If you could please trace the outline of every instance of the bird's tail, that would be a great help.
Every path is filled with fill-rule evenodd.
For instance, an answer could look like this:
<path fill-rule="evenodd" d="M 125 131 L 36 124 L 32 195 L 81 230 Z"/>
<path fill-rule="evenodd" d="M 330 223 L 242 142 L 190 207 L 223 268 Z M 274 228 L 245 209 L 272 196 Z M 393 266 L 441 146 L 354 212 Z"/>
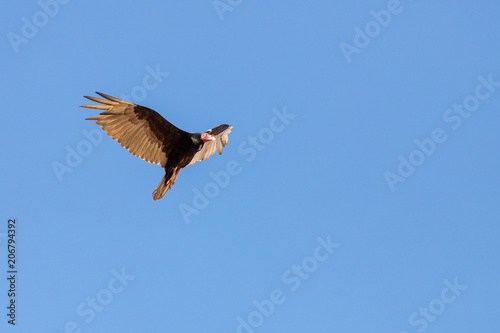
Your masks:
<path fill-rule="evenodd" d="M 178 173 L 172 172 L 169 173 L 165 173 L 159 184 L 152 194 L 155 201 L 161 199 L 165 194 L 171 187 L 174 184 L 177 177 Z"/>

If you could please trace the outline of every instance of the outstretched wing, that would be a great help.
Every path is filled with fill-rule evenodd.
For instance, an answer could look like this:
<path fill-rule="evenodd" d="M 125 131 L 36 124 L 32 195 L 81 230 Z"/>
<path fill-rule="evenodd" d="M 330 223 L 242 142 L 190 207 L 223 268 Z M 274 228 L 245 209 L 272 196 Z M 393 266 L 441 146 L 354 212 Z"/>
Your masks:
<path fill-rule="evenodd" d="M 161 165 L 165 168 L 168 154 L 183 135 L 188 134 L 169 122 L 154 110 L 97 92 L 95 92 L 106 99 L 94 97 L 83 96 L 93 101 L 102 104 L 96 105 L 82 105 L 81 107 L 98 109 L 107 111 L 93 117 L 87 118 L 87 120 L 96 120 L 98 125 L 101 125 L 104 131 L 115 140 L 121 143 L 121 145 L 134 155 L 148 162 Z"/>
<path fill-rule="evenodd" d="M 215 140 L 204 143 L 202 149 L 196 153 L 191 161 L 188 165 L 190 165 L 203 160 L 213 155 L 217 151 L 222 154 L 223 147 L 227 146 L 228 140 L 228 136 L 231 131 L 233 127 L 224 123 L 205 132 L 215 137 Z"/>

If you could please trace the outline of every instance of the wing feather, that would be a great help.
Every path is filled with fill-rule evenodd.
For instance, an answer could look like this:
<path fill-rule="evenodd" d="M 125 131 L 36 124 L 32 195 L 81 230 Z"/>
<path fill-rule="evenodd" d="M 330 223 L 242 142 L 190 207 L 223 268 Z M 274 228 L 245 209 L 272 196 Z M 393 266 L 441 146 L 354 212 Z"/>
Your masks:
<path fill-rule="evenodd" d="M 170 123 L 154 110 L 132 103 L 102 93 L 96 92 L 99 95 L 104 98 L 85 96 L 89 100 L 102 104 L 82 105 L 82 107 L 102 110 L 106 110 L 100 114 L 86 119 L 91 120 L 95 120 L 113 139 L 117 141 L 132 154 L 154 164 L 159 164 L 165 167 L 168 155 L 175 145 L 183 136 L 188 134 Z"/>
<path fill-rule="evenodd" d="M 107 105 L 119 105 L 120 103 L 118 102 L 106 99 L 99 98 L 90 96 L 83 96 L 86 98 L 95 102 Z"/>
<path fill-rule="evenodd" d="M 127 102 L 119 99 L 102 93 L 98 92 L 95 92 L 99 95 L 107 99 L 108 100 L 120 103 L 129 103 Z"/>

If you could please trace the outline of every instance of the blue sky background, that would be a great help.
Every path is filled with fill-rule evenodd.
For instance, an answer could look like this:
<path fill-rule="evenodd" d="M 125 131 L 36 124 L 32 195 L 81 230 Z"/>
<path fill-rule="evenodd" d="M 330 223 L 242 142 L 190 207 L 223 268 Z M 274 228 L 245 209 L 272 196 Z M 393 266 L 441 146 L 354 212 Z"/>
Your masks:
<path fill-rule="evenodd" d="M 480 76 L 500 83 L 499 2 L 491 0 L 438 2 L 401 0 L 399 6 L 390 1 L 265 2 L 223 0 L 230 9 L 219 16 L 212 2 L 69 1 L 47 16 L 38 1 L 11 2 L 0 11 L 2 72 L 0 78 L 3 109 L 0 133 L 3 146 L 0 240 L 1 276 L 7 276 L 6 228 L 8 218 L 17 218 L 17 326 L 7 324 L 7 280 L 0 283 L 1 332 L 397 332 L 489 332 L 499 328 L 500 290 L 499 250 L 500 86 L 478 87 L 484 97 L 466 119 L 448 121 L 454 104 L 473 103 Z M 175 125 L 187 131 L 202 131 L 224 122 L 235 126 L 223 153 L 183 170 L 173 188 L 157 203 L 151 196 L 164 171 L 133 156 L 107 135 L 97 144 L 90 143 L 82 131 L 102 130 L 93 122 L 83 120 L 98 111 L 79 108 L 95 90 L 119 97 L 135 92 L 135 102 L 155 109 Z M 196 189 L 203 191 L 213 181 L 209 173 L 225 170 L 230 162 L 239 164 L 239 172 L 202 208 L 185 220 L 179 207 L 192 206 Z M 261 147 L 252 160 L 242 150 L 250 148 L 249 137 L 268 134 L 275 110 L 296 116 Z M 344 42 L 355 46 L 355 28 L 363 29 L 372 29 L 369 43 L 347 58 L 340 47 Z M 401 157 L 408 160 L 411 154 L 419 164 L 391 189 L 385 173 L 397 175 Z M 447 139 L 437 144 L 429 156 L 419 153 L 415 140 L 427 142 L 437 128 Z M 283 294 L 270 315 L 260 315 L 253 301 L 269 300 L 273 291 Z M 145 90 L 143 81 L 150 67 L 166 74 L 154 89 Z M 379 31 L 371 13 L 389 8 L 399 10 Z M 68 149 L 92 149 L 72 168 L 66 162 Z M 341 245 L 329 253 L 318 245 L 318 237 Z M 55 162 L 72 169 L 57 177 L 54 166 Z M 93 298 L 104 304 L 99 312 L 86 303 Z M 120 284 L 114 275 L 123 270 L 130 279 Z M 35 19 L 40 26 L 36 32 L 22 27 Z M 307 265 L 308 276 L 293 271 L 293 266 Z M 467 286 L 452 293 L 446 283 Z M 19 45 L 11 38 L 27 38 Z"/>

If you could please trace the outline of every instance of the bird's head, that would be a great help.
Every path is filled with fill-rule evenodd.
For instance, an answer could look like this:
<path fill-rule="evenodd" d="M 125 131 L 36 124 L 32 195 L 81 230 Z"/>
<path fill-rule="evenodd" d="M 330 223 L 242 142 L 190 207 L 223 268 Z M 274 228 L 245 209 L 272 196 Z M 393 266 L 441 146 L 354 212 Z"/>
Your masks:
<path fill-rule="evenodd" d="M 215 139 L 215 137 L 211 135 L 210 134 L 205 132 L 201 134 L 201 138 L 203 142 L 204 143 L 210 141 L 214 141 Z"/>
<path fill-rule="evenodd" d="M 197 132 L 198 133 L 191 133 L 191 139 L 196 146 L 198 147 L 198 151 L 202 149 L 203 145 L 207 142 L 214 141 L 215 139 L 215 137 L 210 134 L 206 132 L 205 133 L 201 133 Z"/>

